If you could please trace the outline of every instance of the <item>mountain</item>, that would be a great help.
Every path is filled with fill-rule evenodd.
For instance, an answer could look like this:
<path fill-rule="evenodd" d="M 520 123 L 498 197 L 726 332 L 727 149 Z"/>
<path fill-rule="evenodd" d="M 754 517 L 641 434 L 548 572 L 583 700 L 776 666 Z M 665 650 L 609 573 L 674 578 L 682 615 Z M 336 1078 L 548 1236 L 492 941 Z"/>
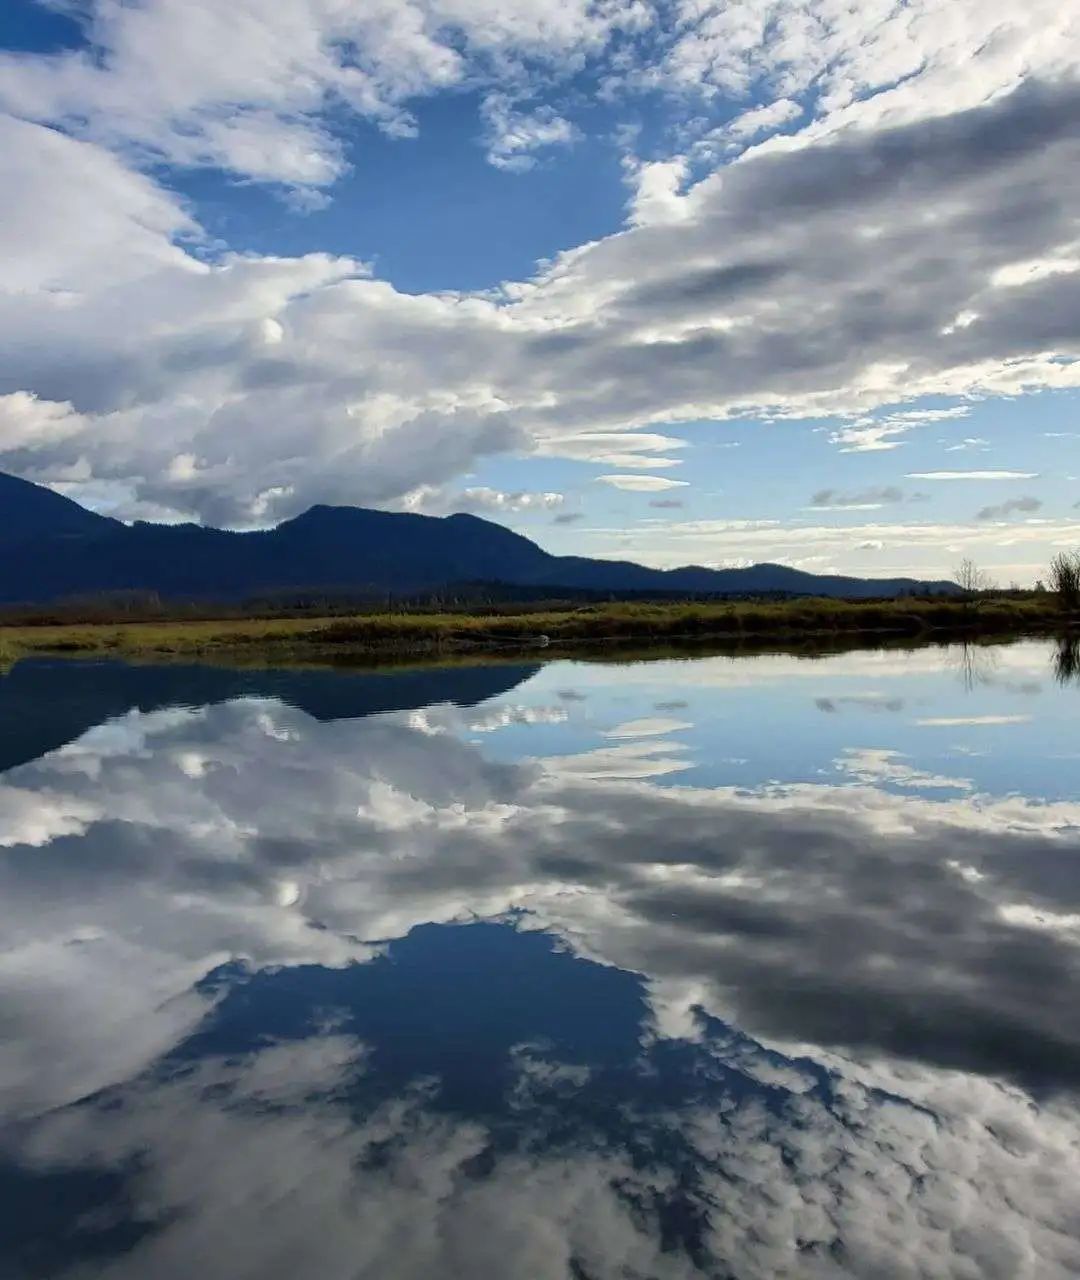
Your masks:
<path fill-rule="evenodd" d="M 89 511 L 73 501 L 51 490 L 0 472 L 0 545 L 40 538 L 69 536 L 93 536 L 114 527 L 124 527 L 118 522 Z"/>
<path fill-rule="evenodd" d="M 889 596 L 920 590 L 954 590 L 950 583 L 817 576 L 779 565 L 717 570 L 692 565 L 663 572 L 628 562 L 552 556 L 530 540 L 499 525 L 468 514 L 438 517 L 319 505 L 271 530 L 239 533 L 191 525 L 125 524 L 93 513 L 49 490 L 0 474 L 0 603 L 36 603 L 68 597 L 131 591 L 155 592 L 166 598 L 228 600 L 299 591 L 358 596 L 434 592 L 459 584 L 486 582 L 521 588 L 610 593 L 717 594 L 774 593 L 860 597 Z"/>

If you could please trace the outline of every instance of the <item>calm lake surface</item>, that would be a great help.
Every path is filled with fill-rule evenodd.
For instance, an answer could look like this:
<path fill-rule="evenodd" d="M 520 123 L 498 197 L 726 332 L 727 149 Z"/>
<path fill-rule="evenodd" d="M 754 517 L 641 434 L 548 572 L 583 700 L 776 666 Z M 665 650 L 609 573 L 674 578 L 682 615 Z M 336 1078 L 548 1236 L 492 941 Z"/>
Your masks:
<path fill-rule="evenodd" d="M 1080 1273 L 1080 693 L 1054 644 L 1026 642 L 1004 647 L 602 664 L 565 662 L 381 673 L 271 672 L 36 661 L 0 677 L 0 1275 L 135 1280 L 574 1280 L 813 1277 L 1051 1280 Z"/>

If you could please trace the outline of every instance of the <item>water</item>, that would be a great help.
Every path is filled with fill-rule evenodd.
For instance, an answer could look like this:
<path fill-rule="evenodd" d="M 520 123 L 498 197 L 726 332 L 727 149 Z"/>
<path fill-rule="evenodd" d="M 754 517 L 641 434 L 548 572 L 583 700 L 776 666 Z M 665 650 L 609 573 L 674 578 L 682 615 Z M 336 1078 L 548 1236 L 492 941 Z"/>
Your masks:
<path fill-rule="evenodd" d="M 0 1273 L 7 1277 L 312 1280 L 862 1277 L 1054 1279 L 1080 1273 L 1080 832 L 1078 688 L 1054 680 L 1070 663 L 1049 644 L 994 647 L 597 665 L 573 663 L 396 673 L 251 672 L 51 662 L 20 663 L 0 683 Z"/>

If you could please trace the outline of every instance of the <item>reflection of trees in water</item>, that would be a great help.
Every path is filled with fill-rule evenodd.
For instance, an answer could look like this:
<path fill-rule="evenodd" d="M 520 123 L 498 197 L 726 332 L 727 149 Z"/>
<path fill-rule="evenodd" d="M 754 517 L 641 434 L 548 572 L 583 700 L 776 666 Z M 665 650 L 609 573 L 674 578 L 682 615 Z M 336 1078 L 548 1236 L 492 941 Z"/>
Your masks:
<path fill-rule="evenodd" d="M 966 640 L 948 650 L 949 665 L 955 672 L 966 692 L 971 692 L 978 687 L 992 682 L 999 665 L 999 657 L 996 650 Z"/>
<path fill-rule="evenodd" d="M 1059 684 L 1064 685 L 1080 682 L 1080 637 L 1069 635 L 1059 638 L 1053 660 L 1054 675 Z"/>
<path fill-rule="evenodd" d="M 977 688 L 994 684 L 1000 663 L 999 652 L 994 648 L 966 640 L 948 650 L 948 663 L 967 693 L 972 692 Z M 1054 676 L 1060 685 L 1080 684 L 1080 635 L 1066 635 L 1058 638 L 1052 660 Z"/>

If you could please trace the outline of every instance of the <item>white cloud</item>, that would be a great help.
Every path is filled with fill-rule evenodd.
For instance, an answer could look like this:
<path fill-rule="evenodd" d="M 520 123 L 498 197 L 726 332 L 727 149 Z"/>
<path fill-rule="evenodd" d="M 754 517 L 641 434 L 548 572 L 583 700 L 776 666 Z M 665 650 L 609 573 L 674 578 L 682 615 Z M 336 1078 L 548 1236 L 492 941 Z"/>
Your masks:
<path fill-rule="evenodd" d="M 85 420 L 74 411 L 70 403 L 43 401 L 34 395 L 26 392 L 15 392 L 0 396 L 0 452 L 42 448 L 85 430 Z"/>
<path fill-rule="evenodd" d="M 402 509 L 430 515 L 444 515 L 454 512 L 465 512 L 496 515 L 534 511 L 549 511 L 558 509 L 565 502 L 565 495 L 557 492 L 503 491 L 481 486 L 456 491 L 425 487 L 406 495 L 400 504 Z"/>
<path fill-rule="evenodd" d="M 965 417 L 971 412 L 970 406 L 960 405 L 947 409 L 893 412 L 882 418 L 864 416 L 831 432 L 829 436 L 830 442 L 841 445 L 841 452 L 870 452 L 891 450 L 902 446 L 905 442 L 901 437 L 918 428 L 939 422 Z"/>
<path fill-rule="evenodd" d="M 30 304 L 35 296 L 52 293 L 55 305 L 72 304 L 88 292 L 129 287 L 163 270 L 182 276 L 201 274 L 206 269 L 174 243 L 178 238 L 198 236 L 197 225 L 178 200 L 148 178 L 139 175 L 102 148 L 78 142 L 54 131 L 0 114 L 0 163 L 3 167 L 4 216 L 0 223 L 0 247 L 5 264 L 1 296 L 7 307 Z"/>
<path fill-rule="evenodd" d="M 559 457 L 611 467 L 636 470 L 665 469 L 679 465 L 679 459 L 662 456 L 665 451 L 678 451 L 685 447 L 685 441 L 673 437 L 641 431 L 611 431 L 549 436 L 538 441 L 535 449 L 536 455 Z"/>
<path fill-rule="evenodd" d="M 640 226 L 676 223 L 690 216 L 691 206 L 683 191 L 689 177 L 689 164 L 685 156 L 670 159 L 644 162 L 630 159 L 625 164 L 626 178 L 633 188 L 633 194 L 629 203 L 629 220 L 631 225 Z"/>
<path fill-rule="evenodd" d="M 801 134 L 801 145 L 846 128 L 869 129 L 943 116 L 984 104 L 1032 76 L 1052 78 L 1075 73 L 1080 59 L 1080 20 L 1072 10 L 1046 0 L 1000 13 L 975 0 L 918 0 L 900 7 L 883 0 L 845 7 L 818 0 L 681 0 L 680 15 L 683 25 L 657 76 L 689 93 L 720 96 L 768 91 L 803 100 L 816 119 Z"/>
<path fill-rule="evenodd" d="M 970 471 L 949 471 L 915 472 L 907 473 L 907 478 L 938 481 L 969 480 L 982 481 L 1013 480 L 1033 479 L 1038 477 L 1038 473 L 998 470 L 972 470 Z"/>
<path fill-rule="evenodd" d="M 219 167 L 252 179 L 308 188 L 326 186 L 341 174 L 345 163 L 341 144 L 331 130 L 334 112 L 352 112 L 397 135 L 416 131 L 409 104 L 425 95 L 475 81 L 520 81 L 530 64 L 556 73 L 569 61 L 600 51 L 614 32 L 641 24 L 645 11 L 634 5 L 595 6 L 587 2 L 498 4 L 491 0 L 371 0 L 361 5 L 312 0 L 281 0 L 269 7 L 258 0 L 150 0 L 136 7 L 111 0 L 95 0 L 87 6 L 90 49 L 42 55 L 0 54 L 0 106 L 28 119 L 59 124 L 110 146 L 133 148 L 175 164 Z M 561 127 L 544 107 L 517 125 L 507 122 L 505 147 L 496 139 L 492 155 L 502 164 L 536 145 L 568 140 L 554 135 Z M 504 113 L 495 106 L 493 129 Z"/>
<path fill-rule="evenodd" d="M 489 160 L 495 167 L 510 171 L 521 172 L 533 167 L 536 162 L 535 152 L 547 147 L 569 145 L 581 137 L 577 127 L 549 107 L 539 107 L 529 111 L 519 111 L 510 99 L 501 94 L 494 94 L 485 99 L 482 110 L 485 125 Z"/>
<path fill-rule="evenodd" d="M 999 18 L 976 0 L 921 0 L 900 10 L 883 0 L 841 11 L 826 0 L 680 0 L 671 14 L 638 0 L 554 3 L 550 0 L 375 0 L 360 6 L 317 0 L 282 0 L 269 8 L 255 0 L 149 0 L 136 7 L 113 0 L 91 0 L 81 11 L 92 48 L 45 55 L 7 54 L 0 63 L 0 105 L 29 119 L 62 124 L 96 140 L 178 164 L 218 166 L 254 179 L 310 188 L 331 183 L 346 163 L 334 129 L 343 110 L 401 136 L 416 131 L 413 103 L 440 90 L 481 86 L 492 101 L 521 99 L 585 68 L 615 101 L 623 87 L 689 95 L 707 127 L 742 97 L 767 97 L 729 121 L 725 131 L 741 142 L 790 124 L 805 111 L 812 122 L 785 145 L 803 145 L 853 126 L 868 129 L 938 117 L 985 104 L 1030 77 L 1060 78 L 1077 70 L 1080 24 L 1068 7 L 1040 0 Z M 544 102 L 502 132 L 522 141 L 491 150 L 496 163 L 525 164 L 535 138 L 563 143 L 574 126 Z"/>
<path fill-rule="evenodd" d="M 967 437 L 956 443 L 946 447 L 946 452 L 954 452 L 974 450 L 979 451 L 985 451 L 989 443 L 986 439 L 979 437 Z"/>
<path fill-rule="evenodd" d="M 915 723 L 921 727 L 957 727 L 980 726 L 1005 726 L 1026 723 L 1030 721 L 1032 717 L 1025 715 L 980 715 L 978 716 L 948 717 L 931 717 L 919 719 Z"/>
<path fill-rule="evenodd" d="M 819 524 L 801 520 L 675 520 L 650 525 L 648 541 L 634 550 L 638 560 L 663 569 L 691 563 L 772 563 L 793 564 L 810 554 L 836 566 L 838 572 L 867 574 L 879 578 L 900 576 L 922 578 L 952 579 L 957 561 L 972 555 L 982 567 L 1004 578 L 1028 582 L 1045 575 L 1046 563 L 1054 547 L 1080 545 L 1080 520 L 1051 520 L 998 525 L 990 522 L 966 523 L 898 523 Z M 602 555 L 617 556 L 625 530 L 609 527 L 590 530 L 593 542 Z M 873 551 L 872 561 L 851 553 L 860 550 Z"/>
<path fill-rule="evenodd" d="M 689 483 L 662 477 L 642 475 L 610 474 L 597 477 L 598 481 L 619 489 L 632 492 L 657 492 L 685 486 Z"/>
<path fill-rule="evenodd" d="M 743 142 L 758 136 L 763 133 L 771 133 L 781 126 L 799 118 L 803 113 L 802 108 L 791 99 L 782 98 L 768 104 L 745 111 L 724 126 L 722 132 L 736 141 Z"/>

